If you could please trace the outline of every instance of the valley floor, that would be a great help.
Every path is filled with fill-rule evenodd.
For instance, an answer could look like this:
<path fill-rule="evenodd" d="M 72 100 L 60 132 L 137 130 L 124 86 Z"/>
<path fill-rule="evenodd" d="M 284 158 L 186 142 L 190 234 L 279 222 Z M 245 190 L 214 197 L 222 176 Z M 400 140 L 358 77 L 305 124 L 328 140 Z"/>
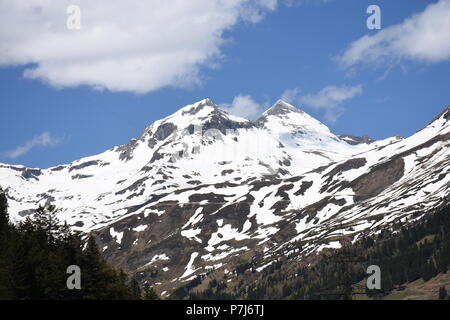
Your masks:
<path fill-rule="evenodd" d="M 395 290 L 382 299 L 386 300 L 434 300 L 438 299 L 439 293 L 439 289 L 444 286 L 447 290 L 450 289 L 450 275 L 447 271 L 447 273 L 442 273 L 431 279 L 425 282 L 422 278 L 404 285 L 407 287 L 403 290 Z"/>

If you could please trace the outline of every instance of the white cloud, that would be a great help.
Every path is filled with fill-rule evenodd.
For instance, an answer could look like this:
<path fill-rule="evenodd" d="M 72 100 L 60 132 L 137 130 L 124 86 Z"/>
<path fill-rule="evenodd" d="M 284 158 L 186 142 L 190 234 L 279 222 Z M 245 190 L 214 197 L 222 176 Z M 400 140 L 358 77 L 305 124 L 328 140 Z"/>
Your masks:
<path fill-rule="evenodd" d="M 299 88 L 291 88 L 293 89 L 288 89 L 283 92 L 280 98 L 282 100 L 290 104 L 295 104 L 298 98 L 301 91 Z"/>
<path fill-rule="evenodd" d="M 226 41 L 224 34 L 241 21 L 255 23 L 261 20 L 266 13 L 276 9 L 277 0 L 146 0 L 124 0 L 1 0 L 0 5 L 0 66 L 26 66 L 25 78 L 40 79 L 56 87 L 73 87 L 81 85 L 114 91 L 127 91 L 139 93 L 149 92 L 167 86 L 185 87 L 195 85 L 202 81 L 201 68 L 215 66 L 221 57 L 221 49 Z M 69 30 L 65 24 L 69 16 L 66 12 L 68 5 L 78 5 L 81 10 L 81 30 Z"/>
<path fill-rule="evenodd" d="M 15 159 L 26 154 L 34 148 L 40 146 L 46 147 L 49 146 L 54 146 L 60 143 L 63 139 L 59 137 L 51 136 L 49 132 L 45 132 L 40 135 L 35 137 L 27 142 L 23 145 L 19 146 L 15 149 L 10 151 L 3 152 L 2 155 L 3 157 L 11 159 Z"/>
<path fill-rule="evenodd" d="M 338 60 L 342 66 L 348 68 L 360 63 L 364 63 L 377 65 L 388 62 L 395 63 L 405 60 L 411 60 L 428 63 L 435 63 L 450 60 L 450 0 L 442 0 L 431 4 L 422 12 L 407 19 L 402 23 L 383 29 L 374 35 L 366 35 L 350 44 L 344 53 Z"/>
<path fill-rule="evenodd" d="M 239 95 L 234 98 L 232 104 L 227 104 L 221 105 L 221 108 L 231 114 L 237 116 L 252 120 L 253 120 L 263 112 L 263 106 L 255 101 L 250 95 Z"/>
<path fill-rule="evenodd" d="M 298 99 L 299 103 L 305 106 L 310 107 L 316 109 L 325 110 L 325 119 L 330 122 L 334 123 L 341 116 L 343 112 L 341 105 L 346 101 L 358 95 L 362 94 L 363 89 L 361 85 L 351 86 L 347 86 L 327 86 L 322 89 L 318 92 L 314 94 L 309 94 L 301 96 Z"/>
<path fill-rule="evenodd" d="M 328 3 L 333 1 L 335 0 L 284 0 L 283 3 L 288 7 L 300 6 L 300 5 L 312 3 Z"/>
<path fill-rule="evenodd" d="M 362 85 L 350 86 L 343 85 L 339 86 L 330 85 L 325 87 L 315 94 L 301 94 L 301 88 L 293 88 L 287 89 L 281 94 L 280 99 L 295 106 L 302 107 L 306 107 L 325 111 L 325 120 L 334 123 L 342 115 L 343 111 L 342 104 L 346 101 L 353 98 L 358 95 L 362 94 L 363 90 Z M 222 109 L 233 115 L 252 120 L 256 119 L 270 104 L 269 100 L 262 104 L 257 102 L 249 95 L 240 94 L 234 98 L 232 103 L 219 105 Z"/>

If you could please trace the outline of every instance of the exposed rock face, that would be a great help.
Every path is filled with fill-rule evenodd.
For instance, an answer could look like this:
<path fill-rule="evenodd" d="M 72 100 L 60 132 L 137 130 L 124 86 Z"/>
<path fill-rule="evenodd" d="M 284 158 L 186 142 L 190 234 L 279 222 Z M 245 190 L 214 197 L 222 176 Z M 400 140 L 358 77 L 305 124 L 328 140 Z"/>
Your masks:
<path fill-rule="evenodd" d="M 342 173 L 349 170 L 358 169 L 366 165 L 367 161 L 365 158 L 354 158 L 346 161 L 334 167 L 334 169 L 329 172 L 326 176 L 332 178 L 334 175 Z"/>
<path fill-rule="evenodd" d="M 39 180 L 38 178 L 42 173 L 40 169 L 31 169 L 25 168 L 22 173 L 22 177 L 26 179 L 34 179 Z"/>
<path fill-rule="evenodd" d="M 164 140 L 174 132 L 177 128 L 173 123 L 167 122 L 169 123 L 163 123 L 163 124 L 159 126 L 154 135 L 154 138 L 161 141 Z"/>
<path fill-rule="evenodd" d="M 443 118 L 447 120 L 450 120 L 450 107 L 448 107 L 446 111 L 444 113 Z"/>
<path fill-rule="evenodd" d="M 210 119 L 203 124 L 202 128 L 203 132 L 211 129 L 215 129 L 219 131 L 223 134 L 226 134 L 226 130 L 248 129 L 253 127 L 253 124 L 249 122 L 239 122 L 233 121 L 223 116 L 223 111 L 216 111 L 211 114 Z M 189 126 L 189 131 L 191 132 L 193 126 Z"/>
<path fill-rule="evenodd" d="M 123 161 L 123 160 L 127 161 L 132 159 L 134 150 L 137 146 L 138 145 L 137 140 L 133 139 L 127 144 L 122 145 L 118 147 L 116 149 L 119 154 L 119 159 Z"/>
<path fill-rule="evenodd" d="M 362 137 L 351 135 L 345 134 L 343 135 L 339 135 L 339 138 L 348 143 L 352 145 L 365 144 L 369 144 L 374 142 L 375 140 L 367 136 L 360 136 Z"/>
<path fill-rule="evenodd" d="M 190 108 L 184 109 L 181 114 L 184 116 L 189 115 L 193 115 L 195 116 L 197 114 L 206 107 L 210 107 L 214 109 L 218 108 L 217 107 L 213 102 L 211 99 L 208 98 L 201 101 L 194 106 Z"/>
<path fill-rule="evenodd" d="M 364 200 L 376 196 L 401 178 L 404 174 L 404 166 L 405 166 L 403 158 L 397 158 L 390 161 L 374 166 L 369 172 L 354 180 L 352 188 L 355 193 L 354 197 L 355 201 Z"/>
<path fill-rule="evenodd" d="M 82 163 L 78 165 L 74 165 L 70 167 L 69 172 L 72 172 L 74 170 L 79 170 L 90 166 L 94 166 L 99 164 L 99 161 L 92 160 L 94 161 L 89 161 Z"/>
<path fill-rule="evenodd" d="M 198 275 L 218 270 L 233 278 L 233 271 L 240 266 L 251 264 L 257 272 L 277 260 L 293 254 L 301 255 L 341 246 L 341 242 L 357 239 L 363 233 L 371 233 L 397 219 L 418 219 L 417 210 L 436 208 L 450 195 L 450 109 L 446 109 L 428 126 L 406 139 L 391 138 L 381 141 L 352 137 L 352 141 L 336 136 L 324 124 L 281 100 L 253 123 L 247 120 L 229 115 L 207 99 L 185 107 L 174 114 L 152 124 L 136 139 L 98 155 L 46 170 L 0 164 L 0 181 L 9 200 L 11 216 L 18 221 L 32 215 L 39 203 L 51 201 L 59 208 L 58 217 L 76 229 L 94 234 L 103 253 L 110 262 L 137 276 L 140 281 L 147 281 L 161 293 L 169 294 Z"/>

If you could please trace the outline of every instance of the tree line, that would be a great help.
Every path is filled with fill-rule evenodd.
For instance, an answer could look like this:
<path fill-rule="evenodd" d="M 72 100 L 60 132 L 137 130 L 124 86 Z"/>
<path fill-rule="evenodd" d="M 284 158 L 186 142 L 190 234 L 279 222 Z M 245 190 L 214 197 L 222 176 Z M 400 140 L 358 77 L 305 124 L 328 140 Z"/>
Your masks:
<path fill-rule="evenodd" d="M 16 224 L 12 224 L 9 218 L 8 211 L 7 198 L 0 187 L 0 300 L 23 300 L 27 299 L 38 300 L 70 299 L 105 300 L 125 299 L 130 300 L 146 299 L 150 300 L 159 299 L 154 290 L 147 285 L 141 288 L 135 278 L 130 279 L 122 270 L 116 270 L 107 263 L 99 252 L 95 241 L 93 237 L 83 238 L 80 233 L 72 231 L 67 224 L 60 223 L 56 216 L 56 207 L 49 205 L 38 208 L 32 218 L 28 218 L 23 222 Z M 77 265 L 81 271 L 81 289 L 69 289 L 67 282 L 68 277 L 67 268 L 72 265 Z"/>

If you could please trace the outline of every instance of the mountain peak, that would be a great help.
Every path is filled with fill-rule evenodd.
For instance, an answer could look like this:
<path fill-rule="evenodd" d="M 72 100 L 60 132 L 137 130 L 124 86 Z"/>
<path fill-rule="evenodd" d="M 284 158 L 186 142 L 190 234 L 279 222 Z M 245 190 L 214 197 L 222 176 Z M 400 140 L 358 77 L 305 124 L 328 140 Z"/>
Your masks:
<path fill-rule="evenodd" d="M 269 122 L 281 122 L 281 126 L 296 127 L 314 127 L 317 129 L 323 130 L 329 132 L 328 128 L 318 120 L 311 116 L 305 112 L 284 101 L 280 99 L 271 107 L 267 110 L 255 121 L 258 126 L 265 126 Z"/>
<path fill-rule="evenodd" d="M 218 109 L 218 108 L 210 98 L 206 98 L 206 99 L 201 100 L 193 104 L 185 106 L 180 109 L 175 113 L 182 113 L 180 114 L 184 116 L 187 115 L 194 115 L 198 113 L 203 110 L 207 109 L 210 112 Z"/>
<path fill-rule="evenodd" d="M 282 100 L 278 100 L 274 105 L 263 113 L 255 122 L 256 126 L 260 128 L 264 128 L 281 137 L 288 135 L 295 136 L 299 144 L 312 143 L 321 144 L 326 141 L 334 143 L 340 139 L 332 133 L 328 127 L 318 120 L 305 112 Z"/>
<path fill-rule="evenodd" d="M 291 112 L 302 113 L 304 112 L 296 108 L 292 105 L 288 103 L 283 100 L 279 99 L 275 104 L 263 113 L 263 116 L 278 115 L 283 115 Z"/>
<path fill-rule="evenodd" d="M 244 123 L 249 125 L 250 121 L 244 118 L 234 116 L 223 110 L 210 99 L 206 98 L 191 105 L 184 107 L 179 110 L 173 115 L 168 117 L 167 119 L 173 118 L 173 116 L 181 116 L 181 117 L 185 123 L 188 118 L 191 124 L 209 124 L 212 122 L 222 122 Z"/>

